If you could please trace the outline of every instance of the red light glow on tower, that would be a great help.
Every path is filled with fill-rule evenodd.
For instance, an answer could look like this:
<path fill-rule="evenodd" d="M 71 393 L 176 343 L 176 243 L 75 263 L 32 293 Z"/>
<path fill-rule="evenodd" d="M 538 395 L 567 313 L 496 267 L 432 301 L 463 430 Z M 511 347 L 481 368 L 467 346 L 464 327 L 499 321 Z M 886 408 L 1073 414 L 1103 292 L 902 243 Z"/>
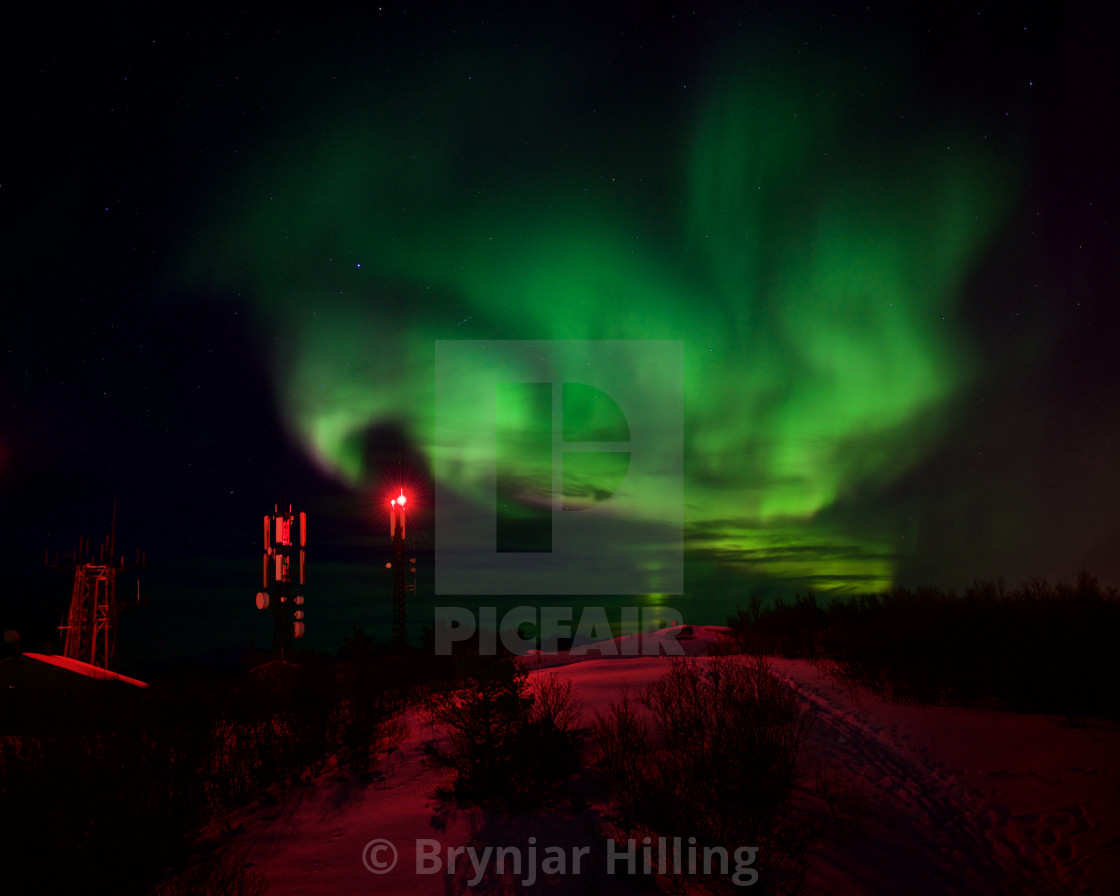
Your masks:
<path fill-rule="evenodd" d="M 393 549 L 393 561 L 386 565 L 393 571 L 393 623 L 394 639 L 401 644 L 407 643 L 406 608 L 406 597 L 409 590 L 416 590 L 412 577 L 415 573 L 415 558 L 405 560 L 406 534 L 406 505 L 408 500 L 401 487 L 398 495 L 390 500 L 390 531 Z"/>
<path fill-rule="evenodd" d="M 405 530 L 406 520 L 405 507 L 407 500 L 403 493 L 403 487 L 399 495 L 390 501 L 390 533 L 392 538 L 396 539 L 396 531 L 399 525 L 401 538 L 405 538 Z"/>

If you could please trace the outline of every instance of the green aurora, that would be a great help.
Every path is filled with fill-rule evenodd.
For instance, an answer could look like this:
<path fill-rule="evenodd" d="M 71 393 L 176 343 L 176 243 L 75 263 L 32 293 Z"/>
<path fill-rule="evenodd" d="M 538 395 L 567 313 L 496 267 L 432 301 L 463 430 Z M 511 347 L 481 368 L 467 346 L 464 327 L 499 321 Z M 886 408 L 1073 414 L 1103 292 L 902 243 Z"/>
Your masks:
<path fill-rule="evenodd" d="M 537 57 L 531 71 L 496 53 L 446 54 L 437 76 L 369 76 L 361 89 L 329 97 L 246 152 L 203 204 L 179 269 L 179 287 L 243 296 L 262 332 L 275 345 L 273 382 L 290 433 L 323 468 L 359 490 L 378 475 L 364 438 L 372 425 L 399 424 L 437 470 L 450 454 L 460 461 L 456 491 L 482 501 L 474 471 L 494 460 L 492 442 L 471 438 L 470 408 L 463 408 L 461 444 L 434 445 L 432 372 L 435 340 L 682 339 L 685 373 L 685 539 L 692 568 L 730 570 L 754 580 L 790 581 L 819 590 L 875 591 L 889 587 L 906 545 L 894 516 L 861 512 L 861 503 L 915 467 L 932 451 L 955 400 L 973 381 L 976 349 L 958 316 L 963 286 L 1000 226 L 1016 193 L 1016 160 L 961 117 L 929 107 L 899 56 L 867 48 L 849 58 L 746 44 L 728 47 L 663 103 L 653 89 L 605 96 L 570 73 L 559 55 Z M 574 489 L 613 489 L 617 471 L 590 468 Z M 641 511 L 657 519 L 655 492 Z"/>

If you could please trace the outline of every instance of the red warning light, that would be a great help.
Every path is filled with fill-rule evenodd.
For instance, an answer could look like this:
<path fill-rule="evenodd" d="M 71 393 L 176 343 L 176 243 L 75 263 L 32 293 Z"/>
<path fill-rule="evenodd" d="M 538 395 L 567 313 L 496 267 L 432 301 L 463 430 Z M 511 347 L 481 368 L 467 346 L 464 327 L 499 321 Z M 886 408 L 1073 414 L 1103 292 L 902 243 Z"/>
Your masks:
<path fill-rule="evenodd" d="M 398 496 L 390 500 L 390 535 L 396 539 L 399 529 L 399 536 L 403 538 L 404 536 L 406 514 L 404 509 L 407 502 L 407 498 L 403 493 L 403 486 Z"/>

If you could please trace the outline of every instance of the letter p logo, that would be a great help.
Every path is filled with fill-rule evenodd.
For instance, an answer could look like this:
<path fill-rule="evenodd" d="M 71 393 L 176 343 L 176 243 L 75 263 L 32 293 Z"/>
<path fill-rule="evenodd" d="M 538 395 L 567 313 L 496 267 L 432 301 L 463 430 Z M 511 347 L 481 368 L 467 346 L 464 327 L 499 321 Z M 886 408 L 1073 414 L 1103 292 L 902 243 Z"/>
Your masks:
<path fill-rule="evenodd" d="M 682 354 L 680 341 L 633 341 L 477 342 L 436 342 L 436 589 L 439 594 L 587 594 L 678 593 L 682 590 Z"/>

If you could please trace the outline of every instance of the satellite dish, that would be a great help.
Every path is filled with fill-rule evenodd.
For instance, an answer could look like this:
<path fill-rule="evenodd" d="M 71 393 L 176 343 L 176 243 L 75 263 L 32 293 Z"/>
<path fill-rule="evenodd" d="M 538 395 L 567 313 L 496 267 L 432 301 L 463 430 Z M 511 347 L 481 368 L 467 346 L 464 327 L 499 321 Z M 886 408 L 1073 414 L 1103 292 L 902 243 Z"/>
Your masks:
<path fill-rule="evenodd" d="M 4 632 L 3 639 L 6 644 L 13 644 L 19 642 L 19 635 L 17 631 L 13 629 L 9 629 Z"/>
<path fill-rule="evenodd" d="M 268 608 L 270 600 L 268 592 L 261 591 L 256 596 L 256 604 L 257 608 L 263 610 Z"/>
<path fill-rule="evenodd" d="M 296 620 L 302 620 L 304 617 L 304 611 L 300 610 L 296 610 L 293 615 Z"/>
<path fill-rule="evenodd" d="M 297 595 L 294 600 L 294 603 L 298 606 L 303 605 L 304 601 L 304 597 L 301 595 Z"/>
<path fill-rule="evenodd" d="M 297 639 L 304 637 L 305 625 L 302 621 L 293 622 L 293 637 Z"/>

